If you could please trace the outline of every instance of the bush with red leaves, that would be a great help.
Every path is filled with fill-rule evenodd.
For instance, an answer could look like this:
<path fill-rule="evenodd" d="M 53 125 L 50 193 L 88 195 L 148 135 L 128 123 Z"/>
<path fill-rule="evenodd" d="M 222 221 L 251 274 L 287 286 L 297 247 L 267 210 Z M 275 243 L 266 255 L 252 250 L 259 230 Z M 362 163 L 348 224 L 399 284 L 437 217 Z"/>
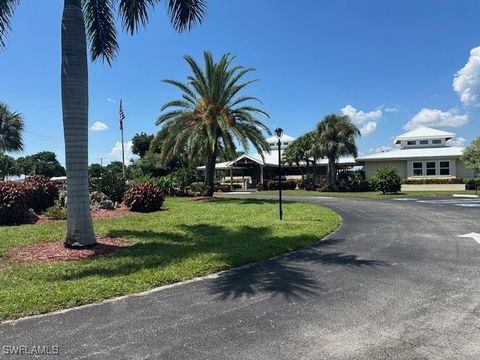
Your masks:
<path fill-rule="evenodd" d="M 0 225 L 8 225 L 21 223 L 26 220 L 29 210 L 29 205 L 27 201 L 28 196 L 25 184 L 9 183 L 2 183 L 0 185 Z"/>
<path fill-rule="evenodd" d="M 130 211 L 141 212 L 151 212 L 160 210 L 161 206 L 162 206 L 165 199 L 165 192 L 158 186 L 154 184 L 150 183 L 142 183 L 130 186 L 124 196 L 124 202 L 127 207 Z"/>
<path fill-rule="evenodd" d="M 38 175 L 27 178 L 25 184 L 27 192 L 28 198 L 28 203 L 29 207 L 33 209 L 38 215 L 48 208 L 53 206 L 55 201 L 58 197 L 58 189 L 54 182 L 50 181 L 47 177 Z"/>

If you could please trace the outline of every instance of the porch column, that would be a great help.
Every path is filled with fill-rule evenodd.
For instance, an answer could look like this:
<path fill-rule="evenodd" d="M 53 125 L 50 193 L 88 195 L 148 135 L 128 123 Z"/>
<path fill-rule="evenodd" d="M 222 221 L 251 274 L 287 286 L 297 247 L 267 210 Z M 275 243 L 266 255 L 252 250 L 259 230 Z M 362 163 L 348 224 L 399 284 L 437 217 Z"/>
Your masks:
<path fill-rule="evenodd" d="M 260 181 L 263 185 L 264 181 L 264 176 L 263 165 L 261 165 L 260 168 Z"/>
<path fill-rule="evenodd" d="M 233 169 L 231 165 L 230 168 L 230 191 L 233 191 Z"/>

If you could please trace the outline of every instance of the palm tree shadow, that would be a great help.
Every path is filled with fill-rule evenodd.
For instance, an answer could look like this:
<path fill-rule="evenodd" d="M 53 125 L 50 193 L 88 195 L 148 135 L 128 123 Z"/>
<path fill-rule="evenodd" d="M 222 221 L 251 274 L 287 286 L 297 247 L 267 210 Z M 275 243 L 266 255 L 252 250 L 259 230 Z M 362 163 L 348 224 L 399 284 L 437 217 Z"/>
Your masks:
<path fill-rule="evenodd" d="M 319 274 L 312 270 L 314 264 L 327 266 L 370 267 L 388 266 L 388 262 L 362 259 L 355 255 L 350 255 L 339 252 L 324 252 L 323 248 L 335 245 L 345 240 L 341 239 L 327 239 L 303 249 L 258 263 L 251 266 L 230 270 L 221 275 L 210 283 L 210 291 L 223 300 L 254 296 L 258 293 L 268 293 L 271 297 L 282 296 L 289 300 L 301 300 L 316 294 L 323 288 L 318 280 Z"/>

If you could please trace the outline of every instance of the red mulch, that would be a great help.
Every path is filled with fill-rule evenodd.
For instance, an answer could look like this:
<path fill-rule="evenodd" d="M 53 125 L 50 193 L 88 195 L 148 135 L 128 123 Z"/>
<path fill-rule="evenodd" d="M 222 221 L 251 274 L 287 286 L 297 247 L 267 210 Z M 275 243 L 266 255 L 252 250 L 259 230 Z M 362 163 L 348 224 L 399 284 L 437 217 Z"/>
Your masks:
<path fill-rule="evenodd" d="M 63 242 L 50 242 L 38 244 L 15 248 L 9 252 L 8 257 L 15 262 L 43 262 L 48 263 L 62 261 L 67 261 L 85 259 L 96 257 L 102 255 L 107 255 L 122 249 L 126 248 L 130 245 L 121 239 L 107 237 L 97 238 L 97 242 L 94 246 L 82 249 L 73 249 L 65 247 Z"/>
<path fill-rule="evenodd" d="M 125 215 L 129 213 L 129 210 L 125 207 L 120 207 L 122 208 L 117 208 L 113 210 L 101 210 L 91 211 L 92 219 L 102 219 L 113 218 Z M 35 217 L 32 216 L 27 223 L 36 224 L 52 223 L 58 221 L 63 221 L 61 220 L 56 220 L 50 219 L 44 215 L 35 215 Z"/>

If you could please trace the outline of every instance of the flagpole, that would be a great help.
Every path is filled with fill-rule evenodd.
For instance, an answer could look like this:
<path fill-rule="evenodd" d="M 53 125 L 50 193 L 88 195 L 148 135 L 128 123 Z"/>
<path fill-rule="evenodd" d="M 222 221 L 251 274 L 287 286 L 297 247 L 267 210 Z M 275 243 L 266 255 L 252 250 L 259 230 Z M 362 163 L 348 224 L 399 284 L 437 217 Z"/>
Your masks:
<path fill-rule="evenodd" d="M 120 115 L 119 113 L 120 118 L 120 122 L 121 138 L 122 158 L 122 171 L 123 179 L 125 179 L 125 162 L 124 143 L 124 136 L 123 117 L 122 100 L 120 100 Z"/>

